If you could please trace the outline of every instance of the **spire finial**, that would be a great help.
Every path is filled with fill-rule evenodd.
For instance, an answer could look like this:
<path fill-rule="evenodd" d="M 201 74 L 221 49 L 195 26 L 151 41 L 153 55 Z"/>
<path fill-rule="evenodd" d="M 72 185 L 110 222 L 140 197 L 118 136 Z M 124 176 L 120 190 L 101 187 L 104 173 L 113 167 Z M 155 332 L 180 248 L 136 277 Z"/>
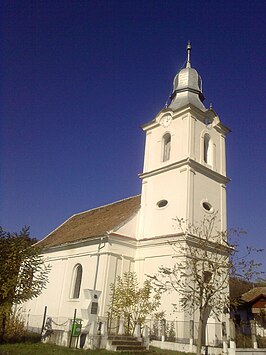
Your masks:
<path fill-rule="evenodd" d="M 188 41 L 187 48 L 187 61 L 186 68 L 191 68 L 190 59 L 190 55 L 191 50 L 192 46 L 191 48 L 191 43 L 192 42 Z"/>

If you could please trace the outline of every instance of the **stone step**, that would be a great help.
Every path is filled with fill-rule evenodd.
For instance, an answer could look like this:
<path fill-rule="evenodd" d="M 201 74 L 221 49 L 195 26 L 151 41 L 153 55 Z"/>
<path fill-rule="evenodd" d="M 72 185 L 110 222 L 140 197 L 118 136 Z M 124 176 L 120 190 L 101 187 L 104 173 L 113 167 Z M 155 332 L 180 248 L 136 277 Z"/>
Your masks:
<path fill-rule="evenodd" d="M 108 340 L 137 340 L 137 338 L 132 336 L 118 335 L 109 335 L 108 338 Z"/>
<path fill-rule="evenodd" d="M 109 350 L 112 350 L 121 353 L 125 352 L 140 353 L 146 353 L 147 350 L 145 346 L 142 345 L 142 342 L 135 337 L 131 336 L 119 335 L 110 335 L 112 336 L 108 336 Z"/>
<path fill-rule="evenodd" d="M 137 345 L 141 346 L 142 343 L 140 341 L 134 340 L 112 340 L 112 345 Z"/>

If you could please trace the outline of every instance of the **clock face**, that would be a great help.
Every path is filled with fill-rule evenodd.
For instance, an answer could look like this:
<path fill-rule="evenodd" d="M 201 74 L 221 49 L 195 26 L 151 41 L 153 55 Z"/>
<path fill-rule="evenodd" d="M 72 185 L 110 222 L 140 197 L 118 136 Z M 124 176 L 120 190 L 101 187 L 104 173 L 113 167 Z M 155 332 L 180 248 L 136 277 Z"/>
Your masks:
<path fill-rule="evenodd" d="M 163 117 L 160 122 L 163 127 L 166 127 L 170 125 L 172 119 L 171 115 L 167 115 Z"/>

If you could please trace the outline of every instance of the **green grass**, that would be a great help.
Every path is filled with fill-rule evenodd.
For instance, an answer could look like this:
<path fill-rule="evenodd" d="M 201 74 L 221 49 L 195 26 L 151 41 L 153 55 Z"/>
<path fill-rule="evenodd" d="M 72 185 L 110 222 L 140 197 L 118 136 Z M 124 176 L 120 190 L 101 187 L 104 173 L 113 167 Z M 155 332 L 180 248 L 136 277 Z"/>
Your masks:
<path fill-rule="evenodd" d="M 70 349 L 66 347 L 62 347 L 50 344 L 36 343 L 35 344 L 29 343 L 21 343 L 17 344 L 8 344 L 0 345 L 0 355 L 66 355 L 73 355 L 71 354 L 79 355 L 83 354 L 84 355 L 103 355 L 107 354 L 112 355 L 116 354 L 120 354 L 116 352 L 103 350 L 90 350 Z M 183 355 L 184 353 L 174 351 L 166 350 L 162 350 L 157 348 L 151 347 L 149 352 L 147 352 L 144 354 L 153 355 L 151 354 L 158 355 Z M 125 355 L 131 355 L 134 353 L 122 353 Z M 141 353 L 135 353 L 139 355 Z"/>

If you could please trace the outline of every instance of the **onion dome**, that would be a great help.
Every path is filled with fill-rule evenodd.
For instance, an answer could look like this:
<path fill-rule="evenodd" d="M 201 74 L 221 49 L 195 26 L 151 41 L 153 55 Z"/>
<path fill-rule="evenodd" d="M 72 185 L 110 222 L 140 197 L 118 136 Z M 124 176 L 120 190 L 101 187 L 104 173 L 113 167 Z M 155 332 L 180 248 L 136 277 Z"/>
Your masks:
<path fill-rule="evenodd" d="M 172 94 L 170 98 L 171 102 L 168 107 L 174 110 L 178 109 L 188 104 L 192 104 L 198 108 L 205 111 L 206 109 L 203 103 L 204 97 L 202 91 L 202 80 L 200 76 L 197 71 L 193 68 L 191 68 L 190 57 L 191 49 L 191 45 L 188 41 L 187 50 L 187 60 L 186 67 L 181 70 L 175 77 L 173 83 L 173 90 Z"/>

